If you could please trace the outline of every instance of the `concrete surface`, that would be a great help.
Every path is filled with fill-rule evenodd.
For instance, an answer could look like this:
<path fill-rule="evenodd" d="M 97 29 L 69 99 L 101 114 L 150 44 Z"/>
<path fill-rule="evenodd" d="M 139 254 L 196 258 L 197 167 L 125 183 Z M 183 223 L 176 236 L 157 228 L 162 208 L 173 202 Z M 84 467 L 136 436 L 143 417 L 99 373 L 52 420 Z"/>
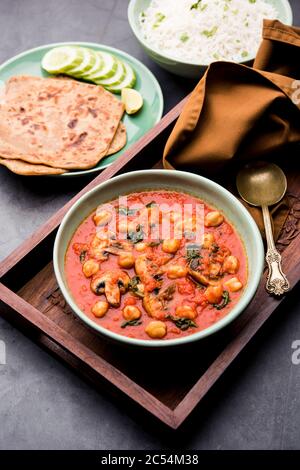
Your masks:
<path fill-rule="evenodd" d="M 107 394 L 97 392 L 89 385 L 7 323 L 0 318 L 0 340 L 6 343 L 7 365 L 0 365 L 0 449 L 161 449 L 165 448 L 222 449 L 300 449 L 300 367 L 291 363 L 291 343 L 300 337 L 300 303 L 297 288 L 242 356 L 218 383 L 181 431 L 175 434 L 160 427 L 137 411 L 126 410 Z M 147 58 L 132 35 L 128 26 L 126 12 L 128 1 L 122 0 L 0 0 L 0 62 L 26 49 L 46 43 L 71 40 L 102 42 L 122 49 L 142 60 L 157 76 L 164 91 L 167 111 L 192 89 L 193 83 L 172 76 L 160 69 Z M 0 254 L 1 260 L 79 190 L 87 182 L 81 180 L 59 183 L 55 180 L 44 181 L 17 177 L 0 168 L 0 219 L 1 223 Z M 300 24 L 300 3 L 296 0 L 292 0 L 296 24 Z"/>

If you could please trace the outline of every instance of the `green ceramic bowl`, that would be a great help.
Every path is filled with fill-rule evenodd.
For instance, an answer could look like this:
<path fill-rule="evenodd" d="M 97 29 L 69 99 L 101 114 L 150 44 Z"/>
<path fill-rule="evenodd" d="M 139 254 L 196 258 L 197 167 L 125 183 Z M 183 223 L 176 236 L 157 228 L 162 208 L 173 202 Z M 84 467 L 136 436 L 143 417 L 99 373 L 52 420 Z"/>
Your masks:
<path fill-rule="evenodd" d="M 246 307 L 254 296 L 260 281 L 264 264 L 264 249 L 260 233 L 255 222 L 243 205 L 227 190 L 210 180 L 197 175 L 185 172 L 168 170 L 144 170 L 121 175 L 101 184 L 84 195 L 75 203 L 65 216 L 58 231 L 54 246 L 54 269 L 59 287 L 68 304 L 77 316 L 88 326 L 96 332 L 101 334 L 120 343 L 142 347 L 151 347 L 160 348 L 181 345 L 195 342 L 220 330 L 234 320 Z M 87 317 L 76 304 L 68 288 L 65 275 L 65 255 L 70 241 L 75 231 L 81 222 L 101 203 L 110 201 L 121 195 L 144 190 L 148 188 L 177 190 L 190 193 L 201 198 L 212 206 L 221 209 L 227 219 L 233 223 L 243 241 L 248 261 L 248 282 L 244 289 L 239 302 L 234 307 L 227 316 L 207 329 L 182 338 L 167 340 L 139 340 L 120 335 L 104 328 L 98 323 Z"/>
<path fill-rule="evenodd" d="M 139 23 L 139 15 L 150 5 L 150 0 L 131 0 L 128 9 L 128 18 L 130 26 L 136 38 L 150 58 L 163 68 L 177 75 L 192 78 L 199 78 L 204 72 L 208 64 L 201 64 L 194 62 L 187 62 L 171 56 L 172 55 L 165 54 L 149 45 L 142 35 Z M 264 0 L 276 8 L 279 13 L 279 20 L 286 24 L 291 25 L 293 21 L 292 9 L 288 0 Z M 254 57 L 246 59 L 248 60 L 243 63 L 248 63 L 254 59 Z"/>

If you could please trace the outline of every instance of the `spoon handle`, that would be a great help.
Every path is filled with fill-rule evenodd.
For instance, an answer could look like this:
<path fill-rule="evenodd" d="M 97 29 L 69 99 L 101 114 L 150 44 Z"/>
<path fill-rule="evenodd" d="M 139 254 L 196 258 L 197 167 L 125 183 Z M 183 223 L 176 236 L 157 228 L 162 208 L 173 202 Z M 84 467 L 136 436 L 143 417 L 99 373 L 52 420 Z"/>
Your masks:
<path fill-rule="evenodd" d="M 266 261 L 269 269 L 266 286 L 266 289 L 268 293 L 276 295 L 282 295 L 290 289 L 290 284 L 282 270 L 281 261 L 281 255 L 277 250 L 274 241 L 271 220 L 269 210 L 267 206 L 262 206 L 263 216 L 266 235 L 267 243 L 267 248 Z"/>

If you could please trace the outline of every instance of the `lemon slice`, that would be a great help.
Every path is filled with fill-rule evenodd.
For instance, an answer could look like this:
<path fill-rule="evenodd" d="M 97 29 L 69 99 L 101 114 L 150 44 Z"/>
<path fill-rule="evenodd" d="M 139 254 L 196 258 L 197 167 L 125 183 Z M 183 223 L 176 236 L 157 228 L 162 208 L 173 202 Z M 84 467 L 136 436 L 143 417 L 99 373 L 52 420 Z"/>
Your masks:
<path fill-rule="evenodd" d="M 45 54 L 42 60 L 42 68 L 48 72 L 54 74 L 64 73 L 68 71 L 73 68 L 80 66 L 84 58 L 83 55 L 82 49 L 73 46 L 63 46 L 61 47 L 53 48 Z"/>
<path fill-rule="evenodd" d="M 142 108 L 143 104 L 143 99 L 140 93 L 136 90 L 129 88 L 123 88 L 121 91 L 121 99 L 125 106 L 125 110 L 127 114 L 134 114 L 136 113 Z"/>

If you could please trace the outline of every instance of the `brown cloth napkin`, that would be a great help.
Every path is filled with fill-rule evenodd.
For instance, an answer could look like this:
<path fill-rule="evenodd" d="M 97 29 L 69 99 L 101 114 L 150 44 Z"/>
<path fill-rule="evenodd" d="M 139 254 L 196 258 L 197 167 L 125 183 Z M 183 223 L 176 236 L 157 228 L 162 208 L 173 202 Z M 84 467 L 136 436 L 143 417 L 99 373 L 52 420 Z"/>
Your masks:
<path fill-rule="evenodd" d="M 276 20 L 264 20 L 263 40 L 254 63 L 253 68 L 229 62 L 216 62 L 210 65 L 203 77 L 191 94 L 166 144 L 163 157 L 164 167 L 195 171 L 210 176 L 228 173 L 248 160 L 273 158 L 287 151 L 289 145 L 300 141 L 300 81 L 300 47 L 300 28 L 287 26 Z M 273 208 L 274 232 L 278 236 L 288 214 L 287 199 L 277 207 Z M 248 207 L 262 231 L 263 226 L 261 210 Z M 294 102 L 298 97 L 299 103 Z"/>

